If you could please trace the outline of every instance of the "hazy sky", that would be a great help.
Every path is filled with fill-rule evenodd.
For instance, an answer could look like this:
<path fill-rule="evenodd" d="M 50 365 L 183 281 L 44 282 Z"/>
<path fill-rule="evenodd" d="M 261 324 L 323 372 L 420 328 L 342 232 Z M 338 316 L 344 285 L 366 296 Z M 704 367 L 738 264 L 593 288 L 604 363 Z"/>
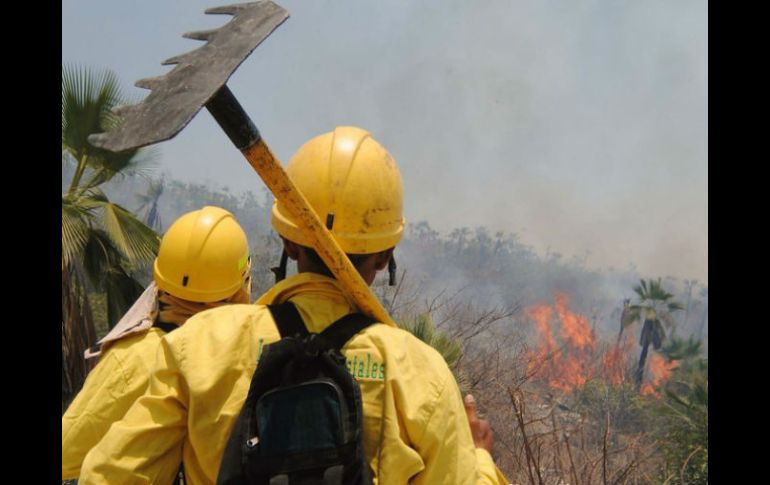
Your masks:
<path fill-rule="evenodd" d="M 568 256 L 588 254 L 588 265 L 596 268 L 636 266 L 643 275 L 707 279 L 707 0 L 676 0 L 464 0 L 280 0 L 291 15 L 237 70 L 228 84 L 278 156 L 284 162 L 308 138 L 343 124 L 364 126 L 394 154 L 404 176 L 407 220 L 427 220 L 438 230 L 480 225 L 515 233 L 542 253 L 548 248 Z M 116 71 L 128 94 L 138 100 L 148 92 L 131 86 L 135 80 L 168 72 L 159 62 L 197 47 L 200 43 L 180 37 L 183 32 L 217 27 L 230 17 L 203 15 L 205 8 L 234 2 L 187 0 L 64 0 L 62 4 L 62 61 Z M 181 180 L 211 183 L 235 191 L 260 189 L 263 184 L 205 110 L 174 140 L 161 144 L 158 170 Z"/>

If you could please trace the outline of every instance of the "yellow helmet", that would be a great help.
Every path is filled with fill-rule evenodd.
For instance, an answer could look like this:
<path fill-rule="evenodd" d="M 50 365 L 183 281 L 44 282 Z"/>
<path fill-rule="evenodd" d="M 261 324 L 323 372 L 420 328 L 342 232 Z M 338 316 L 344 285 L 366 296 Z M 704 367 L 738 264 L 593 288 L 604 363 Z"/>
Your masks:
<path fill-rule="evenodd" d="M 306 198 L 322 222 L 326 222 L 340 247 L 346 254 L 371 254 L 394 247 L 401 238 L 405 223 L 402 211 L 403 201 L 403 185 L 399 170 L 390 153 L 365 130 L 354 127 L 338 127 L 332 132 L 326 133 L 309 140 L 296 152 L 287 165 L 286 170 L 290 178 Z M 273 205 L 271 222 L 274 229 L 282 236 L 300 245 L 312 247 L 311 243 L 281 202 L 277 201 Z"/>
<path fill-rule="evenodd" d="M 214 302 L 230 297 L 242 288 L 250 270 L 249 246 L 246 235 L 231 213 L 219 207 L 207 206 L 201 209 L 184 214 L 171 225 L 161 241 L 158 255 L 154 264 L 154 278 L 158 287 L 176 297 L 195 302 Z"/>

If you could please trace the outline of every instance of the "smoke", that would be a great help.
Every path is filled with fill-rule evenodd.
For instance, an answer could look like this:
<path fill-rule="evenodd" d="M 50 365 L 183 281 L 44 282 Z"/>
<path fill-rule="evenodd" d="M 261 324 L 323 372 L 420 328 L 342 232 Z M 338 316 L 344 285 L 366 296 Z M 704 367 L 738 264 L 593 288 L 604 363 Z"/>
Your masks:
<path fill-rule="evenodd" d="M 426 220 L 441 231 L 482 226 L 515 234 L 542 255 L 549 251 L 584 257 L 591 268 L 627 268 L 631 263 L 646 277 L 674 275 L 707 281 L 707 2 L 694 0 L 637 2 L 597 0 L 556 1 L 490 0 L 474 2 L 452 0 L 336 1 L 280 0 L 292 15 L 231 78 L 230 86 L 280 158 L 285 161 L 303 141 L 340 123 L 365 126 L 396 156 L 404 176 L 407 220 Z M 63 57 L 116 69 L 125 83 L 161 73 L 160 60 L 198 45 L 178 37 L 183 31 L 220 26 L 223 18 L 202 16 L 203 9 L 222 2 L 198 1 L 158 11 L 157 2 L 142 0 L 119 15 L 89 3 L 88 8 L 122 25 L 137 25 L 106 43 L 76 42 L 77 35 L 93 39 L 92 25 L 71 12 L 88 2 L 70 4 L 63 12 Z M 163 146 L 163 164 L 172 176 L 187 181 L 212 182 L 239 191 L 258 188 L 262 184 L 204 112 L 183 133 Z M 137 51 L 135 40 L 146 46 L 152 41 L 157 48 Z M 131 58 L 130 71 L 120 61 Z"/>
<path fill-rule="evenodd" d="M 336 124 L 359 124 L 366 127 L 393 152 L 401 167 L 405 183 L 407 216 L 410 221 L 426 220 L 439 230 L 480 226 L 517 233 L 542 254 L 549 248 L 567 255 L 588 255 L 588 263 L 598 268 L 636 264 L 644 274 L 707 278 L 707 180 L 706 121 L 707 39 L 705 2 L 533 2 L 493 0 L 470 2 L 428 0 L 420 2 L 321 2 L 286 6 L 295 12 L 293 30 L 274 40 L 286 48 L 265 49 L 265 63 L 281 73 L 310 70 L 313 76 L 277 76 L 286 87 L 270 84 L 279 94 L 269 112 L 280 117 L 273 126 L 286 122 L 291 141 L 281 148 L 286 159 L 301 141 Z"/>

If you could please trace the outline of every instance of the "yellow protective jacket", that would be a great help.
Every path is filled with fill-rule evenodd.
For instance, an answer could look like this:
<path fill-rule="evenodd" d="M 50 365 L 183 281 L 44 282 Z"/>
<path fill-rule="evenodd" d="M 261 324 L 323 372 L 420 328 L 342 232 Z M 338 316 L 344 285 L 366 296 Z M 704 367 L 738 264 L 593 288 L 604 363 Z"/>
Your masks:
<path fill-rule="evenodd" d="M 108 348 L 103 349 L 99 363 L 89 374 L 82 388 L 62 417 L 62 480 L 77 478 L 84 458 L 91 448 L 98 443 L 107 431 L 111 424 L 121 419 L 130 407 L 146 390 L 157 349 L 164 332 L 156 328 L 151 328 L 141 333 L 134 334 L 115 342 Z"/>
<path fill-rule="evenodd" d="M 86 379 L 82 388 L 62 417 L 62 480 L 77 478 L 83 461 L 87 453 L 104 435 L 111 424 L 121 419 L 136 399 L 143 394 L 149 381 L 149 374 L 155 359 L 157 347 L 164 332 L 152 327 L 158 314 L 158 290 L 155 284 L 151 283 L 121 319 L 105 337 L 98 341 L 96 347 L 86 350 L 85 355 L 87 359 L 101 356 L 99 363 Z"/>
<path fill-rule="evenodd" d="M 258 358 L 264 346 L 278 339 L 279 335 L 268 309 L 262 305 L 291 300 L 297 307 L 310 332 L 319 332 L 353 309 L 333 279 L 310 273 L 303 273 L 284 280 L 260 298 L 256 305 L 232 305 L 202 312 L 189 319 L 184 326 L 162 338 L 148 390 L 87 456 L 81 472 L 80 485 L 171 483 L 182 458 L 188 485 L 214 484 L 225 445 L 246 396 Z M 352 338 L 343 349 L 350 370 L 361 386 L 364 415 L 364 448 L 378 485 L 429 484 L 507 484 L 486 451 L 474 447 L 461 396 L 451 371 L 438 353 L 409 333 L 380 323 L 371 326 Z"/>

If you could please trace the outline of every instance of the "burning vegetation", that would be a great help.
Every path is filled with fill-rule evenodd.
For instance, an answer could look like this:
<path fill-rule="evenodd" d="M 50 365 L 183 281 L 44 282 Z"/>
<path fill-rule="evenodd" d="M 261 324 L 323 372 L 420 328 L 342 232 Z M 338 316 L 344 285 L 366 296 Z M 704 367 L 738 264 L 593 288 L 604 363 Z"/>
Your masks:
<path fill-rule="evenodd" d="M 628 334 L 613 344 L 601 344 L 591 327 L 588 318 L 569 309 L 569 297 L 564 293 L 556 292 L 552 304 L 545 303 L 526 308 L 523 312 L 527 321 L 533 322 L 536 332 L 537 346 L 527 354 L 528 370 L 535 380 L 546 382 L 552 390 L 564 393 L 571 393 L 579 389 L 592 379 L 600 379 L 612 386 L 621 386 L 629 381 L 629 372 L 634 358 L 632 354 L 633 346 Z M 649 359 L 647 376 L 640 388 L 641 395 L 660 397 L 659 389 L 671 376 L 677 365 L 676 361 L 667 362 L 665 358 L 655 353 Z"/>
<path fill-rule="evenodd" d="M 645 323 L 642 319 L 631 320 L 627 311 L 620 332 L 613 337 L 595 316 L 589 317 L 571 307 L 571 296 L 565 292 L 554 293 L 549 301 L 525 307 L 488 307 L 478 302 L 468 303 L 454 294 L 421 303 L 407 296 L 415 291 L 402 283 L 398 289 L 382 290 L 381 296 L 404 322 L 430 322 L 430 331 L 414 332 L 414 323 L 405 326 L 429 343 L 439 337 L 458 344 L 445 357 L 455 372 L 463 392 L 473 392 L 480 409 L 492 425 L 495 436 L 495 460 L 512 483 L 523 485 L 665 484 L 707 483 L 707 361 L 700 357 L 700 344 L 692 339 L 684 341 L 673 334 L 664 337 L 655 321 L 647 324 L 648 331 L 658 331 L 662 341 L 656 346 L 652 338 L 640 339 Z M 641 354 L 645 355 L 642 382 L 637 382 Z M 640 298 L 638 303 L 626 302 L 626 308 L 639 307 L 645 302 Z M 636 311 L 636 315 L 649 319 L 650 312 Z M 644 344 L 653 345 L 648 358 Z"/>

